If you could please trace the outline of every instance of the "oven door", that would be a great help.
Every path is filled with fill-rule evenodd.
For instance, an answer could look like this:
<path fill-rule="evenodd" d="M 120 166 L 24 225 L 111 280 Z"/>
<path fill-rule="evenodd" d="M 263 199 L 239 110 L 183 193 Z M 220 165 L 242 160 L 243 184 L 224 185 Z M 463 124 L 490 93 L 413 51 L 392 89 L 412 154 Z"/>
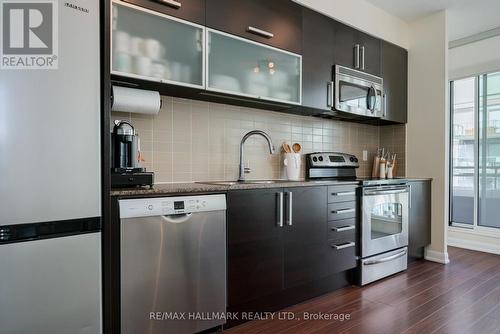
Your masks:
<path fill-rule="evenodd" d="M 336 74 L 335 89 L 335 109 L 339 111 L 360 116 L 371 117 L 377 118 L 382 116 L 382 86 L 372 82 L 363 80 L 359 78 L 348 75 L 338 74 Z"/>
<path fill-rule="evenodd" d="M 363 189 L 362 206 L 362 221 L 361 254 L 363 258 L 407 246 L 408 244 L 408 222 L 409 200 L 409 188 L 406 184 L 399 186 L 388 186 Z"/>

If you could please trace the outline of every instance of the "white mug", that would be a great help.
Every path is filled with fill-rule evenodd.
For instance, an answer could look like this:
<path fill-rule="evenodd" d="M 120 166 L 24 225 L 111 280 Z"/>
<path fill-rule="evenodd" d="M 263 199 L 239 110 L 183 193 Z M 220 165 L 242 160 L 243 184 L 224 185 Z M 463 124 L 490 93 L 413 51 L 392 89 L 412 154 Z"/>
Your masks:
<path fill-rule="evenodd" d="M 134 72 L 137 74 L 146 76 L 150 76 L 151 72 L 151 69 L 152 61 L 150 58 L 142 56 L 137 56 L 135 57 L 134 58 Z"/>
<path fill-rule="evenodd" d="M 158 40 L 154 39 L 146 39 L 143 44 L 144 54 L 154 60 L 160 60 L 162 56 L 163 50 L 161 43 Z"/>
<path fill-rule="evenodd" d="M 168 78 L 166 66 L 160 63 L 153 63 L 151 67 L 151 71 L 150 75 L 153 77 L 159 78 L 162 79 L 166 79 Z"/>
<path fill-rule="evenodd" d="M 116 31 L 113 35 L 114 52 L 119 53 L 129 53 L 130 51 L 130 38 L 129 34 L 123 31 Z"/>
<path fill-rule="evenodd" d="M 298 153 L 285 153 L 284 166 L 285 164 L 286 169 L 287 177 L 289 180 L 293 180 L 295 181 L 300 180 L 301 162 L 301 155 Z"/>
<path fill-rule="evenodd" d="M 132 70 L 132 58 L 129 54 L 123 53 L 115 53 L 113 57 L 113 69 L 117 71 L 124 72 L 129 72 L 129 74 Z"/>
<path fill-rule="evenodd" d="M 130 40 L 129 48 L 130 50 L 130 54 L 134 55 L 135 56 L 143 56 L 144 54 L 144 41 L 142 38 L 136 37 L 132 37 Z"/>
<path fill-rule="evenodd" d="M 177 62 L 174 62 L 170 63 L 170 69 L 171 79 L 177 81 L 182 81 L 182 64 Z"/>

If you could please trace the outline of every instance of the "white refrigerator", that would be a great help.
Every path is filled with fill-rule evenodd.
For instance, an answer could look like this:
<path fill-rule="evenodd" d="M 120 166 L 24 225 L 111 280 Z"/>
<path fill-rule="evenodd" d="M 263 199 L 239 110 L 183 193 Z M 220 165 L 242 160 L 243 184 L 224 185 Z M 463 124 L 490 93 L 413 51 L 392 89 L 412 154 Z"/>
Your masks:
<path fill-rule="evenodd" d="M 99 4 L 96 0 L 15 1 L 0 0 L 1 12 L 0 28 L 2 67 L 0 71 L 0 334 L 28 334 L 43 333 L 60 334 L 101 333 L 101 223 L 100 92 Z"/>

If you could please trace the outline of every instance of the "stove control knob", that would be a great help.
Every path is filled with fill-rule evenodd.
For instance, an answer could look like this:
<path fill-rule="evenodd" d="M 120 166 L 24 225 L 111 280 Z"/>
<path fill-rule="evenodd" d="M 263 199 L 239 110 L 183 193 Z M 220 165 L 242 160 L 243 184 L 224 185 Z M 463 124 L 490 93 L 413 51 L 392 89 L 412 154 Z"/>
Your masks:
<path fill-rule="evenodd" d="M 354 157 L 350 157 L 350 162 L 354 162 L 355 160 L 355 158 Z"/>
<path fill-rule="evenodd" d="M 354 160 L 355 163 L 358 163 L 358 158 L 355 157 Z"/>
<path fill-rule="evenodd" d="M 315 163 L 316 161 L 317 163 L 318 159 L 317 157 L 313 157 L 312 159 Z"/>
<path fill-rule="evenodd" d="M 321 162 L 323 161 L 323 157 L 321 156 L 317 159 Z"/>

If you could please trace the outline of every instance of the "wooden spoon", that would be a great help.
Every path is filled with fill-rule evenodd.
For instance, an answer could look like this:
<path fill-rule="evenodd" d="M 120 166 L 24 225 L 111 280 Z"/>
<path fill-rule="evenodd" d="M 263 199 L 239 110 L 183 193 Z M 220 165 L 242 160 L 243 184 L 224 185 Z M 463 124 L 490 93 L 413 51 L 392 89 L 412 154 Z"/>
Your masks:
<path fill-rule="evenodd" d="M 300 153 L 301 149 L 301 145 L 298 143 L 294 143 L 292 146 L 293 152 L 296 153 Z"/>
<path fill-rule="evenodd" d="M 292 149 L 288 143 L 286 142 L 285 141 L 282 145 L 283 149 L 285 152 L 286 153 L 292 153 Z"/>

